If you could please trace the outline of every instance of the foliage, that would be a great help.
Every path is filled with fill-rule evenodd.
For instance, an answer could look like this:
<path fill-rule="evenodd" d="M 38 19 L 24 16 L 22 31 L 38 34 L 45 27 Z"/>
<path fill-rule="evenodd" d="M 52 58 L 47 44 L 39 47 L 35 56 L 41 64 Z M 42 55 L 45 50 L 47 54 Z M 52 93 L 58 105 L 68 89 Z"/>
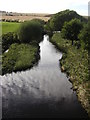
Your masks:
<path fill-rule="evenodd" d="M 83 43 L 84 41 L 84 48 L 88 49 L 90 52 L 90 22 L 89 20 L 88 25 L 87 23 L 81 31 L 78 37 L 79 37 L 79 38 Z"/>
<path fill-rule="evenodd" d="M 40 19 L 33 19 L 30 21 L 39 22 L 43 27 L 45 25 L 45 21 Z"/>
<path fill-rule="evenodd" d="M 73 19 L 77 18 L 78 19 L 82 22 L 88 22 L 86 21 L 88 20 L 83 17 L 79 15 L 74 11 L 70 10 L 66 10 L 59 12 L 53 15 L 49 21 L 48 20 L 47 26 L 49 30 L 56 31 L 61 31 L 62 28 L 64 24 L 64 22 L 68 22 Z"/>
<path fill-rule="evenodd" d="M 11 44 L 15 43 L 19 43 L 18 37 L 16 33 L 12 32 L 8 32 L 10 33 L 3 34 L 2 37 L 2 52 L 4 52 L 9 48 Z"/>
<path fill-rule="evenodd" d="M 41 26 L 40 22 L 33 20 L 35 21 L 29 21 L 22 23 L 18 31 L 19 38 L 21 41 L 21 42 L 25 43 L 29 43 L 33 41 L 33 40 L 39 42 L 42 38 L 43 30 L 44 32 L 42 25 Z"/>
<path fill-rule="evenodd" d="M 87 111 L 90 116 L 90 82 L 89 73 L 90 75 L 88 67 L 89 66 L 88 59 L 89 55 L 88 57 L 88 51 L 84 49 L 81 46 L 80 49 L 77 49 L 77 47 L 73 45 L 73 47 L 70 42 L 72 42 L 67 40 L 68 39 L 63 39 L 60 34 L 61 33 L 58 33 L 54 34 L 51 40 L 51 42 L 52 42 L 57 45 L 60 50 L 61 50 L 65 49 L 65 53 L 63 50 L 64 53 L 63 54 L 62 60 L 60 60 L 60 63 L 62 67 L 63 65 L 63 70 L 66 71 L 66 72 L 69 76 L 70 80 L 73 84 L 74 89 L 77 90 L 78 90 L 78 92 L 81 92 L 81 85 L 82 87 L 82 91 L 86 92 L 85 93 L 85 96 L 83 95 L 82 94 L 83 98 L 80 98 L 82 102 L 83 105 Z M 80 91 L 79 90 L 80 88 Z"/>
<path fill-rule="evenodd" d="M 72 19 L 71 21 L 67 22 L 65 22 L 61 32 L 63 38 L 67 39 L 72 40 L 72 46 L 73 44 L 73 40 L 78 40 L 78 35 L 80 32 L 80 31 L 83 27 L 83 26 L 79 19 Z"/>
<path fill-rule="evenodd" d="M 24 70 L 32 66 L 33 64 L 36 60 L 36 58 L 37 54 L 36 54 L 38 50 L 38 46 L 35 46 L 27 44 L 20 44 L 14 43 L 16 44 L 12 44 L 10 47 L 8 52 L 3 54 L 2 63 L 3 61 L 2 66 L 2 73 L 4 74 L 9 73 L 13 71 Z"/>

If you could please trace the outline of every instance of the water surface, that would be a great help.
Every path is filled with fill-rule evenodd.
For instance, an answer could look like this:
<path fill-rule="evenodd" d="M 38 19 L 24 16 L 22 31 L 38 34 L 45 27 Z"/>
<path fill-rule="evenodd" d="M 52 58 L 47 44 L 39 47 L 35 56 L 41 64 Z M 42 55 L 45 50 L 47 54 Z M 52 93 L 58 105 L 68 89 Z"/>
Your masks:
<path fill-rule="evenodd" d="M 69 81 L 66 75 L 67 74 L 62 73 L 60 69 L 59 59 L 63 58 L 62 57 L 62 53 L 56 49 L 54 45 L 51 45 L 53 44 L 49 42 L 49 37 L 46 35 L 45 35 L 42 42 L 40 44 L 40 59 L 38 65 L 34 66 L 32 69 L 20 72 L 9 74 L 5 75 L 1 77 L 0 78 L 2 81 L 2 85 L 1 85 L 3 93 L 3 118 L 20 118 L 43 117 L 50 118 L 48 117 L 70 118 L 86 118 L 87 116 L 86 112 L 84 110 L 81 106 L 77 99 L 76 94 L 71 88 L 72 88 L 72 84 Z"/>

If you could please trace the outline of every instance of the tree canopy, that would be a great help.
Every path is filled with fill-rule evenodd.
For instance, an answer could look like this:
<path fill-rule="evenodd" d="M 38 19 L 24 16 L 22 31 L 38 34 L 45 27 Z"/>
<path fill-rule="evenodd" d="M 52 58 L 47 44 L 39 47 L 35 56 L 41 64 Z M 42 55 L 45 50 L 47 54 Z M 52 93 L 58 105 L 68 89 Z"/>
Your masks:
<path fill-rule="evenodd" d="M 79 35 L 79 39 L 85 43 L 85 49 L 86 47 L 89 51 L 90 49 L 90 20 L 84 27 L 81 31 Z"/>
<path fill-rule="evenodd" d="M 62 11 L 57 13 L 53 15 L 52 16 L 50 20 L 48 21 L 47 25 L 49 30 L 56 31 L 61 31 L 62 28 L 64 24 L 64 22 L 68 22 L 73 19 L 77 18 L 78 19 L 82 22 L 87 22 L 87 19 L 86 19 L 78 14 L 74 11 L 72 10 L 67 10 L 69 9 Z"/>
<path fill-rule="evenodd" d="M 22 23 L 20 27 L 18 32 L 19 38 L 22 42 L 27 43 L 28 43 L 34 40 L 36 41 L 40 41 L 41 38 L 43 33 L 44 29 L 42 25 L 43 24 L 39 24 L 41 23 L 36 20 L 31 20 L 33 21 L 29 21 Z"/>
<path fill-rule="evenodd" d="M 83 27 L 83 25 L 79 19 L 72 19 L 71 21 L 67 22 L 65 22 L 61 32 L 62 37 L 66 39 L 72 40 L 72 44 L 73 44 L 73 40 L 78 40 L 78 36 L 80 32 L 80 31 Z"/>

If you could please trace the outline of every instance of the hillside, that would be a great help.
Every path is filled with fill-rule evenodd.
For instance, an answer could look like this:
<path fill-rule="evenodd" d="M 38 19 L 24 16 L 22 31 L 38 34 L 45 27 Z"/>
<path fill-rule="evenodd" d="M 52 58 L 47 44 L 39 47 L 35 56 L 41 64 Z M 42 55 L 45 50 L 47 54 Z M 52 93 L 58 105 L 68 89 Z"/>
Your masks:
<path fill-rule="evenodd" d="M 22 13 L 10 12 L 0 11 L 1 14 L 2 12 L 2 19 L 5 20 L 3 19 L 8 20 L 14 20 L 25 21 L 35 19 L 43 19 L 41 20 L 48 21 L 50 19 L 51 15 L 52 14 L 48 14 L 42 13 L 44 14 L 40 13 Z"/>

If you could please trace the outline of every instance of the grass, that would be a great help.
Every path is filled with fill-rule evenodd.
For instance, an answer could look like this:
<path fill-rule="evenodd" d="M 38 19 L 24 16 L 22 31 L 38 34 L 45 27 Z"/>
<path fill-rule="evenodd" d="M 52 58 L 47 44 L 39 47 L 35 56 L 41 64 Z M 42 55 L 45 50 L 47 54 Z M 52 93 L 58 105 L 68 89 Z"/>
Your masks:
<path fill-rule="evenodd" d="M 77 46 L 74 45 L 74 46 L 71 45 L 71 41 L 63 39 L 60 34 L 61 33 L 57 33 L 55 34 L 54 34 L 51 40 L 51 42 L 55 44 L 62 52 L 63 50 L 63 56 L 61 62 L 60 60 L 61 68 L 61 69 L 69 75 L 70 79 L 70 80 L 73 84 L 73 88 L 77 91 L 78 98 L 81 102 L 81 103 L 88 113 L 90 117 L 90 84 L 89 75 L 88 64 L 89 66 L 88 61 L 88 51 L 83 49 L 83 47 L 81 47 L 78 49 L 77 50 Z"/>
<path fill-rule="evenodd" d="M 12 44 L 10 47 L 8 52 L 3 54 L 2 62 L 3 60 L 2 67 L 2 73 L 4 74 L 9 73 L 13 71 L 17 71 L 26 70 L 28 68 L 32 67 L 33 65 L 36 61 L 38 57 L 37 50 L 38 52 L 39 47 L 37 46 L 35 46 L 27 44 L 19 44 L 15 43 L 17 44 Z"/>
<path fill-rule="evenodd" d="M 10 44 L 9 49 L 8 47 L 9 51 L 8 52 L 4 52 L 2 55 L 2 72 L 3 76 L 4 74 L 13 72 L 25 70 L 31 68 L 34 64 L 34 63 L 38 61 L 39 57 L 39 47 L 38 43 L 34 42 L 30 43 L 30 44 L 28 43 L 26 44 L 21 41 L 20 43 L 14 43 Z M 18 27 L 19 29 L 20 23 L 10 22 L 2 22 L 2 33 L 5 34 L 3 33 L 13 32 L 17 32 Z"/>
<path fill-rule="evenodd" d="M 16 32 L 20 25 L 20 23 L 12 22 L 2 22 L 2 34 L 4 34 L 10 32 Z"/>

